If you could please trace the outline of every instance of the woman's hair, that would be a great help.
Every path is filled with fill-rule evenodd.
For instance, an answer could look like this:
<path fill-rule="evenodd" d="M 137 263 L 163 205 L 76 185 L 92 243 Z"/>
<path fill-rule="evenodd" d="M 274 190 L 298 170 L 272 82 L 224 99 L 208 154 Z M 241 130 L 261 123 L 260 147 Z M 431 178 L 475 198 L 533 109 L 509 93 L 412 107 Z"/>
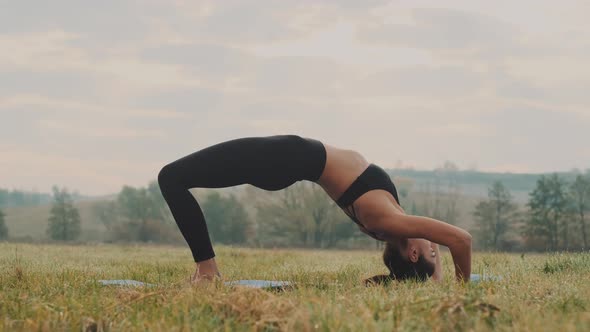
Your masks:
<path fill-rule="evenodd" d="M 420 281 L 426 281 L 434 272 L 434 266 L 430 263 L 421 255 L 416 263 L 414 263 L 402 255 L 399 246 L 387 243 L 383 255 L 383 261 L 389 270 L 390 271 L 390 275 L 377 275 L 365 280 L 365 284 L 375 283 L 380 284 L 387 283 L 392 280 L 397 280 L 399 281 L 409 279 Z"/>

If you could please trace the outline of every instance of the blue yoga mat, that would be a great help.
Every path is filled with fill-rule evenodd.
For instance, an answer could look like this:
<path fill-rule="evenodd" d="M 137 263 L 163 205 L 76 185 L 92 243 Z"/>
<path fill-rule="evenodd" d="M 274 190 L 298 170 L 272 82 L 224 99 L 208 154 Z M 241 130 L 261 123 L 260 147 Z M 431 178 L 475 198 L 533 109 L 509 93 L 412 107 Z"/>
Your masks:
<path fill-rule="evenodd" d="M 226 286 L 242 286 L 254 288 L 269 289 L 283 289 L 287 287 L 293 286 L 293 284 L 289 282 L 285 281 L 257 280 L 238 280 L 234 281 L 223 282 Z M 125 286 L 140 287 L 144 286 L 146 287 L 157 286 L 154 284 L 152 284 L 134 280 L 129 280 L 127 279 L 123 280 L 117 279 L 119 280 L 97 280 L 97 282 L 104 286 Z"/>
<path fill-rule="evenodd" d="M 482 282 L 497 281 L 501 281 L 503 278 L 501 276 L 482 274 L 483 275 L 477 274 L 471 274 L 470 278 L 471 282 L 477 283 L 478 282 Z"/>
<path fill-rule="evenodd" d="M 293 286 L 292 282 L 285 281 L 280 281 L 258 280 L 239 280 L 226 282 L 223 284 L 230 286 L 242 286 L 254 288 L 273 289 L 282 289 Z"/>
<path fill-rule="evenodd" d="M 132 286 L 137 287 L 146 286 L 148 287 L 155 286 L 155 284 L 146 283 L 134 280 L 97 280 L 97 282 L 105 286 L 115 285 L 116 286 Z"/>
<path fill-rule="evenodd" d="M 286 281 L 260 280 L 238 280 L 234 281 L 223 282 L 227 286 L 241 286 L 253 288 L 268 289 L 283 289 L 294 286 L 293 283 Z M 120 286 L 143 287 L 151 287 L 156 286 L 155 284 L 147 283 L 139 281 L 126 279 L 119 279 L 117 280 L 97 280 L 102 286 Z M 480 282 L 501 281 L 503 278 L 500 276 L 483 274 L 471 274 L 470 278 L 471 282 L 477 283 Z"/>

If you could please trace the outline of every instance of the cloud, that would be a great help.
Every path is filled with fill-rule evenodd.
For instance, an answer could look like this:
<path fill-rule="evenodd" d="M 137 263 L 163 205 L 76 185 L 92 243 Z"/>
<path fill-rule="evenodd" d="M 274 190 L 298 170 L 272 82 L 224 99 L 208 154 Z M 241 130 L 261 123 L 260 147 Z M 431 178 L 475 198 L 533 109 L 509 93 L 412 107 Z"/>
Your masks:
<path fill-rule="evenodd" d="M 436 98 L 450 98 L 474 93 L 483 86 L 486 76 L 463 67 L 453 66 L 416 66 L 403 68 L 384 70 L 364 78 L 359 86 L 366 95 L 403 95 L 420 96 Z"/>
<path fill-rule="evenodd" d="M 21 146 L 10 144 L 0 144 L 0 153 L 4 156 L 0 160 L 0 168 L 4 170 L 10 170 L 11 176 L 4 178 L 2 186 L 10 188 L 35 189 L 46 192 L 54 185 L 66 186 L 72 189 L 83 189 L 83 194 L 100 194 L 117 192 L 125 184 L 140 186 L 145 185 L 148 179 L 154 180 L 163 164 L 156 162 L 135 161 L 130 159 L 115 159 L 102 156 L 72 156 L 62 155 L 53 151 L 45 151 L 34 149 L 25 149 Z"/>
<path fill-rule="evenodd" d="M 0 98 L 0 112 L 3 120 L 0 124 L 0 140 L 4 142 L 13 142 L 28 150 L 51 151 L 56 154 L 62 154 L 84 158 L 100 155 L 106 158 L 124 158 L 132 156 L 135 160 L 153 161 L 158 159 L 151 148 L 164 149 L 166 145 L 170 146 L 171 134 L 174 130 L 190 132 L 190 124 L 193 120 L 193 114 L 182 112 L 168 108 L 148 108 L 104 103 L 97 104 L 71 99 L 58 99 L 35 95 L 16 95 L 12 97 Z"/>
<path fill-rule="evenodd" d="M 368 14 L 371 9 L 382 5 L 388 2 L 381 0 L 357 2 L 353 1 L 335 1 L 331 0 L 319 1 L 281 1 L 264 0 L 260 1 L 215 1 L 181 2 L 175 3 L 177 13 L 171 20 L 159 20 L 160 27 L 164 26 L 178 34 L 203 43 L 232 44 L 232 45 L 265 44 L 283 41 L 292 41 L 309 37 L 321 30 L 331 26 L 343 20 L 356 16 Z"/>
<path fill-rule="evenodd" d="M 0 48 L 9 51 L 0 53 L 0 70 L 8 70 L 21 69 L 34 70 L 53 71 L 61 69 L 79 69 L 88 65 L 90 61 L 88 52 L 82 49 L 69 45 L 68 42 L 80 37 L 78 34 L 67 32 L 62 29 L 56 29 L 40 32 L 36 31 L 32 32 L 19 32 L 8 34 L 0 34 Z"/>
<path fill-rule="evenodd" d="M 212 44 L 201 44 L 191 43 L 189 44 L 173 45 L 167 44 L 146 48 L 141 51 L 141 58 L 152 63 L 156 63 L 165 64 L 173 66 L 182 66 L 184 73 L 188 76 L 196 78 L 205 85 L 211 87 L 224 88 L 234 80 L 239 79 L 244 75 L 256 70 L 252 67 L 258 63 L 258 58 L 238 48 Z"/>
<path fill-rule="evenodd" d="M 107 139 L 111 139 L 131 138 L 135 139 L 142 138 L 160 138 L 164 137 L 163 131 L 159 130 L 140 129 L 136 128 L 128 128 L 110 125 L 102 125 L 102 126 L 94 124 L 90 125 L 85 121 L 71 121 L 63 120 L 59 121 L 53 120 L 40 120 L 37 124 L 38 129 L 48 129 L 52 131 L 59 132 L 60 135 L 71 135 L 77 137 L 86 137 Z"/>
<path fill-rule="evenodd" d="M 264 94 L 266 98 L 274 98 L 278 96 L 306 96 L 313 95 L 320 98 L 339 95 L 341 88 L 347 86 L 347 81 L 354 81 L 357 74 L 352 67 L 340 64 L 327 57 L 279 56 L 267 56 L 255 55 L 241 49 L 209 44 L 190 44 L 146 49 L 143 53 L 143 57 L 149 61 L 159 61 L 172 65 L 183 65 L 189 73 L 199 78 L 203 85 L 228 93 L 237 93 Z"/>
<path fill-rule="evenodd" d="M 185 87 L 199 87 L 199 79 L 183 73 L 182 67 L 159 63 L 143 61 L 132 53 L 113 54 L 103 57 L 96 57 L 91 51 L 80 46 L 73 46 L 68 42 L 81 37 L 77 34 L 69 33 L 63 30 L 58 29 L 45 32 L 18 33 L 6 35 L 0 35 L 0 48 L 13 51 L 0 53 L 0 72 L 6 71 L 13 72 L 20 70 L 27 72 L 34 71 L 44 73 L 48 72 L 59 73 L 78 72 L 88 76 L 96 78 L 102 88 L 118 98 Z"/>
<path fill-rule="evenodd" d="M 222 46 L 192 44 L 187 45 L 163 47 L 145 50 L 144 58 L 150 61 L 160 61 L 173 65 L 183 65 L 193 74 L 198 76 L 204 85 L 221 88 L 228 94 L 228 88 L 250 93 L 250 97 L 259 96 L 266 98 L 306 98 L 313 97 L 318 99 L 339 98 L 343 95 L 351 96 L 380 96 L 403 95 L 454 96 L 472 91 L 480 86 L 482 75 L 467 68 L 456 66 L 420 66 L 366 70 L 352 64 L 342 63 L 326 56 L 271 56 L 257 55 L 238 49 L 234 49 Z"/>
<path fill-rule="evenodd" d="M 108 114 L 115 115 L 119 118 L 132 117 L 147 117 L 165 119 L 178 119 L 185 118 L 187 114 L 174 110 L 166 109 L 148 109 L 134 108 L 114 107 L 110 105 L 91 104 L 70 99 L 62 99 L 50 98 L 39 95 L 25 94 L 20 94 L 9 97 L 0 98 L 0 112 L 6 112 L 24 108 L 35 109 L 42 112 L 42 110 L 50 110 L 54 115 L 55 112 L 64 113 L 64 112 L 81 114 L 85 113 L 90 116 L 98 114 L 103 116 Z"/>
<path fill-rule="evenodd" d="M 461 8 L 471 8 L 471 10 L 452 8 L 441 8 L 432 3 L 428 7 L 412 8 L 393 8 L 385 12 L 394 15 L 396 20 L 388 20 L 387 16 L 374 14 L 372 18 L 364 20 L 358 27 L 357 36 L 361 41 L 371 44 L 409 47 L 429 51 L 436 60 L 449 64 L 464 66 L 492 66 L 503 65 L 508 61 L 516 58 L 525 61 L 542 57 L 558 56 L 564 53 L 565 44 L 558 41 L 564 37 L 561 31 L 543 31 L 538 28 L 545 28 L 545 16 L 538 17 L 529 13 L 529 5 L 525 3 L 526 11 L 521 8 L 513 8 L 515 12 L 522 11 L 521 15 L 509 15 L 495 7 L 484 4 L 474 6 L 473 3 L 462 3 Z M 549 39 L 548 34 L 555 34 Z M 538 22 L 531 20 L 533 16 Z"/>
<path fill-rule="evenodd" d="M 358 150 L 370 160 L 391 168 L 399 161 L 429 169 L 444 160 L 491 169 L 511 165 L 520 170 L 552 170 L 579 167 L 590 162 L 579 147 L 588 140 L 590 67 L 588 63 L 590 27 L 585 16 L 586 5 L 566 2 L 557 9 L 552 2 L 492 3 L 452 0 L 443 4 L 430 0 L 408 2 L 376 1 L 148 1 L 107 1 L 91 5 L 76 1 L 33 3 L 27 0 L 12 3 L 0 12 L 0 86 L 0 145 L 10 160 L 0 161 L 11 177 L 12 184 L 63 183 L 87 192 L 111 192 L 121 184 L 142 184 L 153 178 L 158 166 L 212 144 L 237 137 L 292 133 L 317 138 L 336 146 Z M 50 166 L 42 170 L 32 166 L 46 163 Z"/>
<path fill-rule="evenodd" d="M 358 34 L 359 39 L 369 42 L 384 43 L 396 45 L 401 45 L 419 48 L 458 50 L 463 51 L 475 48 L 480 48 L 488 46 L 511 45 L 514 41 L 514 28 L 507 23 L 495 18 L 480 14 L 453 9 L 436 8 L 417 8 L 411 10 L 412 24 L 405 24 L 385 23 L 378 21 L 368 21 L 363 25 L 359 27 Z"/>
<path fill-rule="evenodd" d="M 531 169 L 538 171 L 550 171 L 555 160 L 576 160 L 576 163 L 585 164 L 590 163 L 590 159 L 578 156 L 572 159 L 571 151 L 567 146 L 576 146 L 588 137 L 587 129 L 590 125 L 590 118 L 585 118 L 573 113 L 562 112 L 559 108 L 551 109 L 520 105 L 516 105 L 501 108 L 497 112 L 479 115 L 482 123 L 494 124 L 496 135 L 490 138 L 497 144 L 492 145 L 490 141 L 484 142 L 491 156 L 482 158 L 488 164 L 492 158 L 499 160 L 509 160 L 513 163 L 529 164 Z M 570 168 L 574 167 L 574 163 L 570 163 Z M 546 156 L 552 156 L 548 160 Z"/>
<path fill-rule="evenodd" d="M 107 0 L 95 3 L 89 3 L 84 1 L 64 0 L 59 0 L 48 2 L 43 2 L 24 0 L 9 3 L 0 12 L 0 31 L 7 33 L 29 33 L 41 31 L 49 31 L 57 29 L 68 31 L 75 31 L 80 38 L 74 41 L 85 48 L 97 49 L 109 45 L 123 44 L 143 39 L 149 27 L 146 15 L 152 8 L 147 2 Z"/>
<path fill-rule="evenodd" d="M 97 101 L 103 99 L 101 96 L 104 90 L 100 88 L 108 83 L 95 74 L 82 71 L 60 71 L 56 72 L 21 69 L 12 69 L 10 70 L 0 70 L 0 98 L 11 98 L 17 95 L 29 95 L 36 94 L 60 99 L 69 98 L 83 99 L 87 101 Z"/>
<path fill-rule="evenodd" d="M 540 57 L 537 59 L 530 59 L 526 61 L 522 59 L 511 59 L 507 64 L 507 70 L 521 77 L 523 81 L 527 81 L 531 85 L 535 84 L 539 91 L 535 95 L 536 99 L 540 101 L 549 101 L 555 104 L 561 104 L 571 106 L 575 106 L 587 109 L 590 104 L 590 96 L 586 91 L 585 87 L 590 85 L 590 69 L 588 57 L 581 57 L 577 55 L 550 57 Z"/>

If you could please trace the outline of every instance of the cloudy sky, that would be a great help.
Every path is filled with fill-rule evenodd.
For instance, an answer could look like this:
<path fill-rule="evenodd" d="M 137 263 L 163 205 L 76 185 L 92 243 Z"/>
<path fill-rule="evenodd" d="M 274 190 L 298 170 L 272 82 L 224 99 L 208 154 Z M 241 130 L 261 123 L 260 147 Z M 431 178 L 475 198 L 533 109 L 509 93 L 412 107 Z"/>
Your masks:
<path fill-rule="evenodd" d="M 290 133 L 317 138 L 329 144 L 354 149 L 384 167 L 412 167 L 429 170 L 451 159 L 461 168 L 475 168 L 486 171 L 537 172 L 590 168 L 590 3 L 586 1 L 399 1 L 308 0 L 288 1 L 0 1 L 0 187 L 48 191 L 54 183 L 92 195 L 117 192 L 123 184 L 141 186 L 154 179 L 163 164 L 209 145 L 232 138 Z"/>

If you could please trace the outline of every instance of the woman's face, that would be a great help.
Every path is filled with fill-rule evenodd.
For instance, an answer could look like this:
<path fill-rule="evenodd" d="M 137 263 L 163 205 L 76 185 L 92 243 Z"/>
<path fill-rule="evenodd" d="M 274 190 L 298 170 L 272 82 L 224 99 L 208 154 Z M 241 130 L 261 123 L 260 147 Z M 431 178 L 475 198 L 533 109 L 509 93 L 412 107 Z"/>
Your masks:
<path fill-rule="evenodd" d="M 408 259 L 413 262 L 417 262 L 419 257 L 423 256 L 425 260 L 435 266 L 436 260 L 436 253 L 432 246 L 432 242 L 424 239 L 408 239 L 408 244 L 407 249 Z"/>

